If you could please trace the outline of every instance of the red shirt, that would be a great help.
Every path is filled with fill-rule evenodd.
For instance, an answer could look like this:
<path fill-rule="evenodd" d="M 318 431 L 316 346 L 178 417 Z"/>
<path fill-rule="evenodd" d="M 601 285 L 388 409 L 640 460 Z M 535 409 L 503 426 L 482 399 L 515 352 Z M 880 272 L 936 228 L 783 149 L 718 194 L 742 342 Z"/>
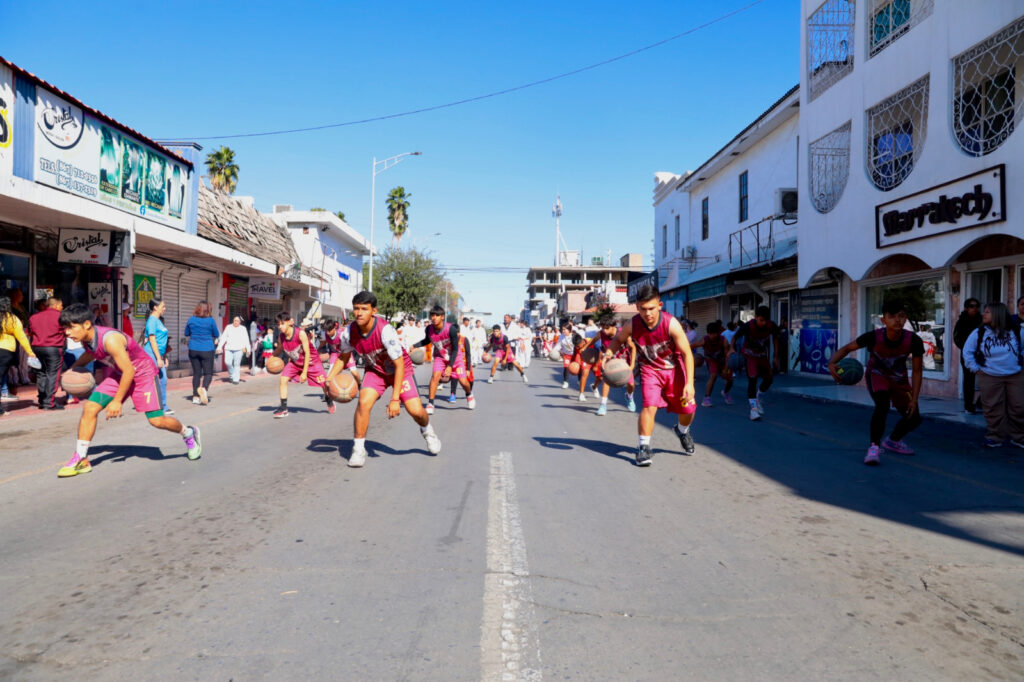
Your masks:
<path fill-rule="evenodd" d="M 31 316 L 29 320 L 30 342 L 33 347 L 65 347 L 66 338 L 63 328 L 59 324 L 60 311 L 53 309 L 47 309 Z"/>

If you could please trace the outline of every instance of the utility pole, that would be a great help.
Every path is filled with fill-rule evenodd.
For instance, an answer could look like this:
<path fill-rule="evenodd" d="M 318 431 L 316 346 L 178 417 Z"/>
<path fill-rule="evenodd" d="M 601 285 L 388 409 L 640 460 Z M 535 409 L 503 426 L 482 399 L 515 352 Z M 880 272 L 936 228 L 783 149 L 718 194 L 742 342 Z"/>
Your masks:
<path fill-rule="evenodd" d="M 563 209 L 560 199 L 560 195 L 557 195 L 556 201 L 553 206 L 552 211 L 552 215 L 555 219 L 556 229 L 556 244 L 554 265 L 557 267 L 560 265 L 559 260 L 559 252 L 561 239 L 560 234 L 559 220 Z"/>

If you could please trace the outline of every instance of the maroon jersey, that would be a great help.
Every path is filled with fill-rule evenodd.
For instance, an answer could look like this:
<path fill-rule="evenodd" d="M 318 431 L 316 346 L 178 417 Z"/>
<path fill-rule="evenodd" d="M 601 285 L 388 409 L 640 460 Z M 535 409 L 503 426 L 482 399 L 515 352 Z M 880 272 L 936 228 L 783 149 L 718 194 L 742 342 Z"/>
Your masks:
<path fill-rule="evenodd" d="M 108 327 L 94 326 L 95 335 L 93 343 L 82 342 L 83 348 L 94 356 L 95 360 L 113 369 L 115 374 L 120 375 L 120 371 L 113 359 L 104 347 L 105 338 L 110 334 L 120 335 L 126 339 L 126 349 L 130 361 L 136 373 L 136 380 L 140 377 L 154 377 L 158 374 L 153 360 L 133 338 L 117 330 Z"/>
<path fill-rule="evenodd" d="M 427 339 L 432 343 L 434 350 L 434 357 L 442 359 L 445 363 L 450 363 L 452 358 L 452 324 L 445 322 L 439 332 L 433 324 L 428 325 L 426 333 Z M 456 339 L 460 338 L 457 334 Z"/>
<path fill-rule="evenodd" d="M 607 334 L 603 329 L 600 331 L 595 343 L 602 351 L 610 348 L 611 344 L 618 332 L 617 327 L 611 334 Z M 622 344 L 613 357 L 629 360 L 629 348 L 628 344 Z"/>
<path fill-rule="evenodd" d="M 704 357 L 717 361 L 724 361 L 725 357 L 725 340 L 720 333 L 717 338 L 713 338 L 709 335 L 706 335 L 703 340 Z"/>
<path fill-rule="evenodd" d="M 337 329 L 334 336 L 325 335 L 325 343 L 330 353 L 341 353 L 340 348 L 342 332 L 340 329 Z"/>
<path fill-rule="evenodd" d="M 915 334 L 907 330 L 902 330 L 902 337 L 897 344 L 893 345 L 886 337 L 885 327 L 874 330 L 874 343 L 870 346 L 867 370 L 896 383 L 908 383 L 908 376 L 907 361 L 912 353 Z"/>
<path fill-rule="evenodd" d="M 376 315 L 371 329 L 365 336 L 355 321 L 350 324 L 341 341 L 340 347 L 342 352 L 352 352 L 363 359 L 363 366 L 369 371 L 388 376 L 394 376 L 396 369 L 396 362 L 403 361 L 405 377 L 413 376 L 414 368 L 408 354 L 401 345 L 396 330 L 382 317 Z"/>
<path fill-rule="evenodd" d="M 634 316 L 632 320 L 632 337 L 637 347 L 637 357 L 640 364 L 663 370 L 673 369 L 679 365 L 677 348 L 669 333 L 670 324 L 674 317 L 664 311 L 660 311 L 658 321 L 653 329 L 648 328 L 639 314 Z"/>
<path fill-rule="evenodd" d="M 302 365 L 305 360 L 305 354 L 302 348 L 299 329 L 293 328 L 291 339 L 286 338 L 282 332 L 281 337 L 281 342 L 282 348 L 288 356 L 290 361 L 298 365 Z"/>
<path fill-rule="evenodd" d="M 777 324 L 770 321 L 763 329 L 757 325 L 756 320 L 752 319 L 743 325 L 737 335 L 740 338 L 734 338 L 734 342 L 739 341 L 742 345 L 742 354 L 749 356 L 767 356 L 769 349 L 769 339 L 778 336 L 780 330 Z"/>
<path fill-rule="evenodd" d="M 501 334 L 498 338 L 492 335 L 489 338 L 488 342 L 492 351 L 496 352 L 501 351 L 506 351 L 509 344 L 508 338 Z"/>

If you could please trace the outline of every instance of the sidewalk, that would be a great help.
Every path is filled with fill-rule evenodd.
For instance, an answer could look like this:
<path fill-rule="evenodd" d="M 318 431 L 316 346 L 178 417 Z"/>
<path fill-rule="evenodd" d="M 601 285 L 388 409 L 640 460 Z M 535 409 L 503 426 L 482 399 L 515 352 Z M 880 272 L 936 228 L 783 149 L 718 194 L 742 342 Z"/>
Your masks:
<path fill-rule="evenodd" d="M 771 390 L 797 395 L 803 398 L 825 403 L 852 404 L 872 408 L 874 404 L 863 382 L 853 386 L 847 386 L 834 383 L 830 377 L 818 378 L 787 374 L 776 376 Z M 922 417 L 927 420 L 948 422 L 979 429 L 985 429 L 985 420 L 981 414 L 972 415 L 964 413 L 961 399 L 926 397 L 922 396 L 919 401 L 919 406 Z"/>

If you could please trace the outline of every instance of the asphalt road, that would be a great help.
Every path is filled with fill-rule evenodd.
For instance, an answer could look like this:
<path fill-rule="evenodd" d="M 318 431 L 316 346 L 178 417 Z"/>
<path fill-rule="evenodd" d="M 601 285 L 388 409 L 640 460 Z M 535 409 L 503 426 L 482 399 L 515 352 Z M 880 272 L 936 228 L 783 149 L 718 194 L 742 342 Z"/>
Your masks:
<path fill-rule="evenodd" d="M 684 457 L 664 415 L 655 431 L 653 467 L 634 467 L 635 416 L 626 411 L 616 391 L 606 418 L 560 387 L 560 367 L 534 360 L 529 387 L 507 372 L 493 386 L 478 382 L 478 410 L 440 401 L 433 421 L 444 450 L 434 458 L 407 414 L 388 422 L 380 404 L 372 417 L 366 468 L 348 469 L 352 404 L 329 416 L 312 389 L 292 388 L 291 417 L 275 421 L 276 383 L 260 378 L 238 387 L 214 386 L 212 405 L 200 408 L 175 395 L 179 418 L 202 427 L 204 455 L 188 462 L 179 438 L 154 430 L 129 408 L 124 419 L 101 423 L 92 453 L 93 473 L 59 481 L 55 471 L 73 450 L 76 411 L 0 421 L 0 680 L 698 680 L 1023 679 L 1024 660 L 1024 450 L 981 451 L 977 432 L 929 422 L 908 439 L 919 451 L 914 457 L 885 456 L 881 467 L 863 467 L 868 411 L 771 395 L 763 422 L 751 423 L 742 404 L 699 409 L 694 428 L 697 452 Z"/>

